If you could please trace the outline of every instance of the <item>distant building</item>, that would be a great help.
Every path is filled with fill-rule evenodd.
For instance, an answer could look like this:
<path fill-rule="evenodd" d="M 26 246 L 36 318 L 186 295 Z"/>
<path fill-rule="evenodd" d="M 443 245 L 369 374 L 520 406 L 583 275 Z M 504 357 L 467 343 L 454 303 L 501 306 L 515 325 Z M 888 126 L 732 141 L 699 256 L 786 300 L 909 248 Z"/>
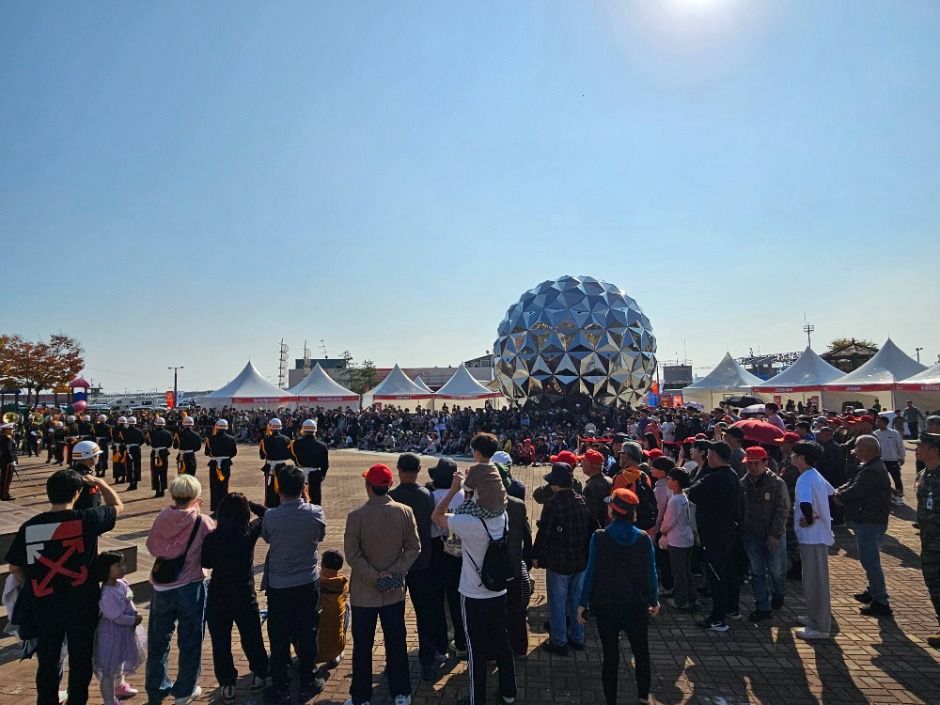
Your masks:
<path fill-rule="evenodd" d="M 747 371 L 764 380 L 770 379 L 794 363 L 800 356 L 801 352 L 787 352 L 758 355 L 750 355 L 735 359 Z"/>
<path fill-rule="evenodd" d="M 662 372 L 662 391 L 674 390 L 678 390 L 692 383 L 693 379 L 692 365 L 686 361 L 682 363 L 665 363 L 661 364 L 660 368 Z"/>

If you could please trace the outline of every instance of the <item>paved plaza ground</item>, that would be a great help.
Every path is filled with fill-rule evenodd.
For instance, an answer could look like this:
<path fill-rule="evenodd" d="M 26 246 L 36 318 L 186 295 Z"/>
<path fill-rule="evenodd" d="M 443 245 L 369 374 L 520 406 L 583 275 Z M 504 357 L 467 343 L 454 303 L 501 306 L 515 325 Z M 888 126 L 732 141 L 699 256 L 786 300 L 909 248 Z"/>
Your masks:
<path fill-rule="evenodd" d="M 804 604 L 798 582 L 790 581 L 786 604 L 773 621 L 756 626 L 735 621 L 727 634 L 700 631 L 690 615 L 665 607 L 650 629 L 653 670 L 653 702 L 667 704 L 738 705 L 751 702 L 769 705 L 893 703 L 940 703 L 940 651 L 928 648 L 924 638 L 937 627 L 920 573 L 919 545 L 910 508 L 902 508 L 893 515 L 882 555 L 896 618 L 878 620 L 861 616 L 851 594 L 864 588 L 865 582 L 850 533 L 840 529 L 830 557 L 833 608 L 837 633 L 831 641 L 804 643 L 791 634 Z M 530 633 L 529 655 L 517 660 L 518 704 L 579 703 L 590 705 L 604 702 L 600 684 L 600 647 L 594 626 L 589 626 L 586 651 L 567 657 L 552 656 L 538 647 L 546 637 L 541 625 L 547 619 L 543 571 L 535 571 L 538 587 L 529 611 Z M 395 456 L 336 450 L 323 492 L 328 528 L 323 548 L 342 548 L 345 515 L 366 499 L 360 472 L 377 460 L 394 466 Z M 466 663 L 450 661 L 434 685 L 420 682 L 414 617 L 409 603 L 408 634 L 415 705 L 451 704 L 467 690 Z M 134 494 L 121 489 L 126 509 L 110 538 L 140 545 L 140 572 L 128 579 L 141 579 L 149 565 L 143 543 L 156 512 L 169 502 L 152 498 L 146 480 Z M 0 705 L 19 705 L 35 701 L 35 662 L 19 662 L 14 638 L 0 639 Z M 41 509 L 44 505 L 43 483 L 51 467 L 27 458 L 20 463 L 21 479 L 14 482 L 16 505 Z M 232 487 L 259 501 L 263 493 L 256 448 L 242 445 L 234 466 Z M 316 703 L 342 703 L 349 695 L 351 645 L 343 663 L 332 673 Z M 201 702 L 209 702 L 216 696 L 208 634 L 204 646 Z M 373 704 L 391 702 L 381 675 L 383 642 L 379 633 L 375 649 L 376 690 Z M 518 468 L 515 473 L 531 490 L 540 483 L 546 468 Z M 622 670 L 620 703 L 636 702 L 632 676 Z M 261 696 L 247 692 L 247 679 L 240 680 L 239 703 L 261 702 Z M 913 452 L 904 470 L 909 499 L 913 495 Z M 754 607 L 750 589 L 742 587 L 742 611 L 746 614 Z M 266 546 L 260 541 L 255 557 L 258 580 Z M 236 645 L 236 666 L 247 676 L 247 663 Z M 540 508 L 528 499 L 533 529 Z M 128 680 L 142 690 L 143 676 L 140 671 Z M 197 476 L 205 482 L 206 468 L 201 458 Z M 102 702 L 93 682 L 91 703 Z M 490 702 L 495 702 L 495 678 L 491 678 Z M 623 658 L 629 663 L 629 646 L 624 639 Z M 145 703 L 141 694 L 129 703 Z M 140 606 L 147 621 L 145 601 Z M 425 468 L 435 459 L 425 458 Z"/>

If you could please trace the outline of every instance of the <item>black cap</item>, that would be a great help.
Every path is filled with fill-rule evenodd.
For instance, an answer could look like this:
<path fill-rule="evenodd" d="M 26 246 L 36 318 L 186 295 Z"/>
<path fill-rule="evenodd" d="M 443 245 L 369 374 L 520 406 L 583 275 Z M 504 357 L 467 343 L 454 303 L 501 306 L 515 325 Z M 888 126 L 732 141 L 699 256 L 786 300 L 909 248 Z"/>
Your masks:
<path fill-rule="evenodd" d="M 613 435 L 612 442 L 617 443 L 621 443 L 625 442 L 628 438 L 627 434 L 622 432 L 618 432 Z"/>
<path fill-rule="evenodd" d="M 401 471 L 415 473 L 419 472 L 420 468 L 420 460 L 418 456 L 412 453 L 404 453 L 399 456 L 397 463 L 397 469 Z"/>
<path fill-rule="evenodd" d="M 723 441 L 715 441 L 710 444 L 710 450 L 714 451 L 718 457 L 725 461 L 730 460 L 733 452 L 731 446 L 727 443 Z"/>
<path fill-rule="evenodd" d="M 567 487 L 571 486 L 573 478 L 573 472 L 571 466 L 567 463 L 557 462 L 552 464 L 551 471 L 542 478 L 550 485 L 555 485 L 563 487 Z"/>
<path fill-rule="evenodd" d="M 732 426 L 724 430 L 724 434 L 733 436 L 738 439 L 744 440 L 744 432 L 740 427 Z"/>

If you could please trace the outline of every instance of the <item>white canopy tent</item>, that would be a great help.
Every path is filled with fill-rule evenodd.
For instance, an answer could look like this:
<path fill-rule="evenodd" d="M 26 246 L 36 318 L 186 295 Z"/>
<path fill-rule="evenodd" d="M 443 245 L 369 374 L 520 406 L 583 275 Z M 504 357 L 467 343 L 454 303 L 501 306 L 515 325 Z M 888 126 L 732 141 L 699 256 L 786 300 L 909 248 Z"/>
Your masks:
<path fill-rule="evenodd" d="M 397 363 L 384 379 L 374 388 L 363 395 L 363 406 L 366 407 L 375 404 L 390 404 L 405 409 L 413 410 L 419 406 L 427 407 L 431 406 L 435 395 L 421 388 L 402 371 Z"/>
<path fill-rule="evenodd" d="M 726 353 L 720 363 L 707 375 L 691 385 L 685 387 L 681 390 L 684 400 L 691 400 L 703 404 L 706 409 L 713 409 L 722 401 L 731 396 L 747 394 L 752 394 L 752 388 L 765 382 L 745 369 L 731 357 L 730 353 Z"/>
<path fill-rule="evenodd" d="M 475 379 L 464 365 L 460 365 L 448 381 L 438 391 L 435 396 L 435 400 L 439 403 L 446 403 L 464 407 L 483 408 L 488 400 L 493 404 L 505 398 L 501 392 L 492 391 Z"/>
<path fill-rule="evenodd" d="M 828 363 L 807 346 L 797 361 L 770 379 L 754 387 L 752 392 L 761 393 L 779 403 L 785 403 L 789 400 L 815 403 L 821 408 L 821 391 L 824 384 L 835 380 L 844 375 L 842 371 Z"/>
<path fill-rule="evenodd" d="M 906 354 L 889 338 L 877 353 L 864 364 L 855 370 L 823 386 L 823 402 L 826 407 L 832 409 L 840 409 L 845 401 L 860 401 L 867 407 L 872 406 L 876 399 L 886 408 L 895 408 L 894 391 L 897 383 L 923 371 L 927 368 Z"/>
<path fill-rule="evenodd" d="M 896 384 L 896 402 L 902 409 L 908 400 L 913 401 L 914 405 L 926 414 L 930 411 L 940 411 L 940 363 Z"/>
<path fill-rule="evenodd" d="M 201 406 L 212 408 L 219 408 L 225 406 L 230 406 L 238 408 L 261 408 L 274 409 L 284 407 L 289 407 L 293 408 L 296 404 L 296 398 L 291 392 L 284 390 L 269 382 L 263 377 L 249 360 L 245 367 L 234 379 L 224 386 L 200 398 L 199 402 Z"/>
<path fill-rule="evenodd" d="M 429 393 L 434 393 L 432 389 L 426 384 L 420 375 L 419 375 L 414 378 L 414 383 L 419 387 Z"/>
<path fill-rule="evenodd" d="M 297 397 L 297 402 L 329 409 L 348 407 L 359 408 L 359 395 L 341 385 L 330 377 L 322 368 L 318 362 L 302 381 L 289 390 Z"/>

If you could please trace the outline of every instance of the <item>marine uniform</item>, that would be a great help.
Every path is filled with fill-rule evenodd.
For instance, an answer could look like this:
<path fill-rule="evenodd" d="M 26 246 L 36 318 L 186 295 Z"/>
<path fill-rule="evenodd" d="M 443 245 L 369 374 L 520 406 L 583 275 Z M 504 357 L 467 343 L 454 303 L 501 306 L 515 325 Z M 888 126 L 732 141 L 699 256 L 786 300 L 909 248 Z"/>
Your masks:
<path fill-rule="evenodd" d="M 111 440 L 111 426 L 105 421 L 100 422 L 95 422 L 93 430 L 96 442 L 103 452 L 98 456 L 96 468 L 96 475 L 100 477 L 105 477 L 108 469 L 108 447 Z"/>
<path fill-rule="evenodd" d="M 10 493 L 11 486 L 17 459 L 15 439 L 6 433 L 0 434 L 0 501 L 11 501 L 13 498 Z"/>
<path fill-rule="evenodd" d="M 146 443 L 151 446 L 150 459 L 151 485 L 156 497 L 163 497 L 168 485 L 168 460 L 173 439 L 171 434 L 162 426 L 156 426 L 147 434 Z"/>
<path fill-rule="evenodd" d="M 123 483 L 126 478 L 126 453 L 123 442 L 123 432 L 126 428 L 126 425 L 120 423 L 111 428 L 112 464 L 112 475 L 115 483 Z"/>
<path fill-rule="evenodd" d="M 265 461 L 262 470 L 264 474 L 265 488 L 265 506 L 269 508 L 276 507 L 280 504 L 277 474 L 282 467 L 286 466 L 290 459 L 290 440 L 277 430 L 262 439 L 259 445 L 259 454 L 261 459 Z"/>
<path fill-rule="evenodd" d="M 920 529 L 922 550 L 921 558 L 923 577 L 940 625 L 940 466 L 932 468 L 923 470 L 917 477 L 917 521 Z"/>
<path fill-rule="evenodd" d="M 321 486 L 326 476 L 329 465 L 328 448 L 312 434 L 304 434 L 290 443 L 290 452 L 296 466 L 304 472 L 307 484 L 308 499 L 313 504 L 322 505 Z"/>
<path fill-rule="evenodd" d="M 195 476 L 197 467 L 196 454 L 202 447 L 202 440 L 200 436 L 189 427 L 183 427 L 182 431 L 177 432 L 174 436 L 173 441 L 173 448 L 178 449 L 177 464 L 179 474 L 187 474 Z"/>
<path fill-rule="evenodd" d="M 141 446 L 146 440 L 142 431 L 135 425 L 129 424 L 127 428 L 122 432 L 122 436 L 127 458 L 128 490 L 135 490 L 142 477 L 142 457 Z"/>
<path fill-rule="evenodd" d="M 237 448 L 235 438 L 221 429 L 215 429 L 212 435 L 208 436 L 205 443 L 205 455 L 209 457 L 210 508 L 212 512 L 216 511 L 221 500 L 228 492 L 228 486 L 231 473 L 232 460 L 237 454 Z"/>

